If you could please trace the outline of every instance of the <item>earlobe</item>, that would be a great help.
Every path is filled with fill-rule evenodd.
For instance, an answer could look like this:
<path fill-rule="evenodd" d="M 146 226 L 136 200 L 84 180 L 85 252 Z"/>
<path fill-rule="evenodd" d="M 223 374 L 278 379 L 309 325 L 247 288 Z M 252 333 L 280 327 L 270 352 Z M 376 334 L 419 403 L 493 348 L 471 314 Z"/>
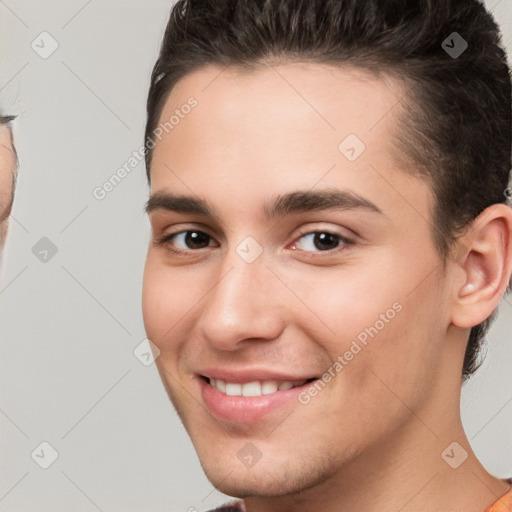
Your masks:
<path fill-rule="evenodd" d="M 490 316 L 498 305 L 501 298 L 506 291 L 512 269 L 512 210 L 504 204 L 496 204 L 489 207 L 476 218 L 472 226 L 464 236 L 463 244 L 466 248 L 465 255 L 456 263 L 463 271 L 464 279 L 463 283 L 458 285 L 455 291 L 456 296 L 452 314 L 452 324 L 462 328 L 470 328 L 480 323 Z"/>

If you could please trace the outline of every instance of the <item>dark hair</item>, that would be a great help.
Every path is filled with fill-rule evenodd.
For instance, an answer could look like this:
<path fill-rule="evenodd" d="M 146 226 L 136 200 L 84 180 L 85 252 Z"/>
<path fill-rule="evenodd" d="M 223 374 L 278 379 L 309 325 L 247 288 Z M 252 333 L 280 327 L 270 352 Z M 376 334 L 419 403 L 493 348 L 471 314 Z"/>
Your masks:
<path fill-rule="evenodd" d="M 146 145 L 146 167 L 149 181 L 154 134 L 167 97 L 177 82 L 186 75 L 206 65 L 235 66 L 250 70 L 262 64 L 278 61 L 298 61 L 352 66 L 394 78 L 404 85 L 405 97 L 401 103 L 400 128 L 395 138 L 396 154 L 404 168 L 412 168 L 431 184 L 435 201 L 433 235 L 444 262 L 449 257 L 458 237 L 484 209 L 493 204 L 507 202 L 504 193 L 507 188 L 511 166 L 511 75 L 497 24 L 481 3 L 473 0 L 178 0 L 171 12 L 158 59 L 153 70 L 147 104 Z M 463 367 L 463 380 L 467 379 L 479 366 L 479 350 L 494 315 L 471 329 Z M 449 49 L 462 48 L 465 41 L 468 46 L 460 55 L 451 54 Z"/>
<path fill-rule="evenodd" d="M 8 124 L 16 118 L 16 116 L 4 116 L 0 114 L 0 125 Z"/>

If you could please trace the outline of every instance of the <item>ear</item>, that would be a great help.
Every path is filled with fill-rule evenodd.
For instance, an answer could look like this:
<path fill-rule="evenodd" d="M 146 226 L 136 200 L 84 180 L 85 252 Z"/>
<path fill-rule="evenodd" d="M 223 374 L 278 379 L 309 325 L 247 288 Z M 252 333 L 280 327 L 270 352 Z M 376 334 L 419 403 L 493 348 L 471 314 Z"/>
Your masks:
<path fill-rule="evenodd" d="M 512 269 L 512 209 L 504 204 L 494 204 L 486 209 L 475 219 L 470 228 L 459 242 L 463 250 L 456 264 L 462 271 L 463 278 L 458 280 L 455 291 L 455 298 L 452 313 L 452 324 L 462 328 L 470 328 L 479 324 L 489 317 L 496 308 L 507 289 Z"/>

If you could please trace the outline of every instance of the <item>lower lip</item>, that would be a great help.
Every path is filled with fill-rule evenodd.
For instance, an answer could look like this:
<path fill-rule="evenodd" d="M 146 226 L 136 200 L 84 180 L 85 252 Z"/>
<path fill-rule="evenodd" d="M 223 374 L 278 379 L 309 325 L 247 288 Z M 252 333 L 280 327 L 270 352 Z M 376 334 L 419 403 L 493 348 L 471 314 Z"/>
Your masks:
<path fill-rule="evenodd" d="M 314 381 L 287 390 L 279 391 L 266 395 L 252 397 L 238 396 L 230 396 L 223 393 L 211 385 L 203 378 L 199 376 L 202 398 L 212 415 L 218 419 L 224 421 L 238 423 L 253 423 L 261 420 L 270 415 L 287 404 L 294 401 L 296 405 L 300 405 L 298 399 L 298 395 L 305 389 L 311 385 Z"/>

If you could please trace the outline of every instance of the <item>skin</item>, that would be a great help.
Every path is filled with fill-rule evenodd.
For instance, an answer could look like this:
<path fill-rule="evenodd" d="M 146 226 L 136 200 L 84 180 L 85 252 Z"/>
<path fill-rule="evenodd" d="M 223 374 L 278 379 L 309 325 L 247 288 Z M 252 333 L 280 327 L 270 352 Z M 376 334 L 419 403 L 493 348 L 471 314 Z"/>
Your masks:
<path fill-rule="evenodd" d="M 16 158 L 13 147 L 11 129 L 6 125 L 0 125 L 0 249 L 4 245 L 7 233 L 8 223 L 8 219 L 12 206 L 14 190 L 14 181 L 16 165 Z"/>
<path fill-rule="evenodd" d="M 463 356 L 470 328 L 489 316 L 498 303 L 510 275 L 512 214 L 505 205 L 495 205 L 484 212 L 462 240 L 457 260 L 442 261 L 432 238 L 432 195 L 428 184 L 408 169 L 400 169 L 394 157 L 393 132 L 399 112 L 394 107 L 404 92 L 390 79 L 380 79 L 354 69 L 302 63 L 283 63 L 249 72 L 205 66 L 181 79 L 168 97 L 161 119 L 167 119 L 193 95 L 199 105 L 155 146 L 151 175 L 151 194 L 174 193 L 206 199 L 215 217 L 151 208 L 152 241 L 148 251 L 144 277 L 143 314 L 148 336 L 161 352 L 156 363 L 170 397 L 193 442 L 207 477 L 222 493 L 244 498 L 247 512 L 313 510 L 338 511 L 452 511 L 481 512 L 506 491 L 508 486 L 485 471 L 472 452 L 461 424 L 459 405 Z M 360 333 L 372 325 L 396 302 L 403 308 L 307 405 L 292 401 L 259 422 L 248 424 L 219 421 L 207 411 L 199 390 L 196 372 L 205 367 L 262 368 L 322 376 Z M 262 214 L 263 204 L 291 191 L 328 189 L 350 191 L 376 205 L 381 213 L 364 208 L 332 209 L 289 214 L 269 221 Z M 366 151 L 352 163 L 338 149 L 338 144 L 352 132 L 365 142 Z M 253 263 L 246 263 L 235 250 L 247 235 L 256 239 L 264 251 Z M 468 452 L 468 458 L 455 471 L 441 457 L 442 452 L 455 441 Z M 159 244 L 164 235 L 189 230 L 209 234 L 202 248 L 185 244 L 183 235 Z M 328 231 L 352 240 L 347 244 L 336 238 L 330 250 L 316 246 L 308 233 Z M 250 441 L 263 456 L 250 468 L 241 463 L 236 453 Z M 185 255 L 173 254 L 172 248 L 186 251 Z"/>

